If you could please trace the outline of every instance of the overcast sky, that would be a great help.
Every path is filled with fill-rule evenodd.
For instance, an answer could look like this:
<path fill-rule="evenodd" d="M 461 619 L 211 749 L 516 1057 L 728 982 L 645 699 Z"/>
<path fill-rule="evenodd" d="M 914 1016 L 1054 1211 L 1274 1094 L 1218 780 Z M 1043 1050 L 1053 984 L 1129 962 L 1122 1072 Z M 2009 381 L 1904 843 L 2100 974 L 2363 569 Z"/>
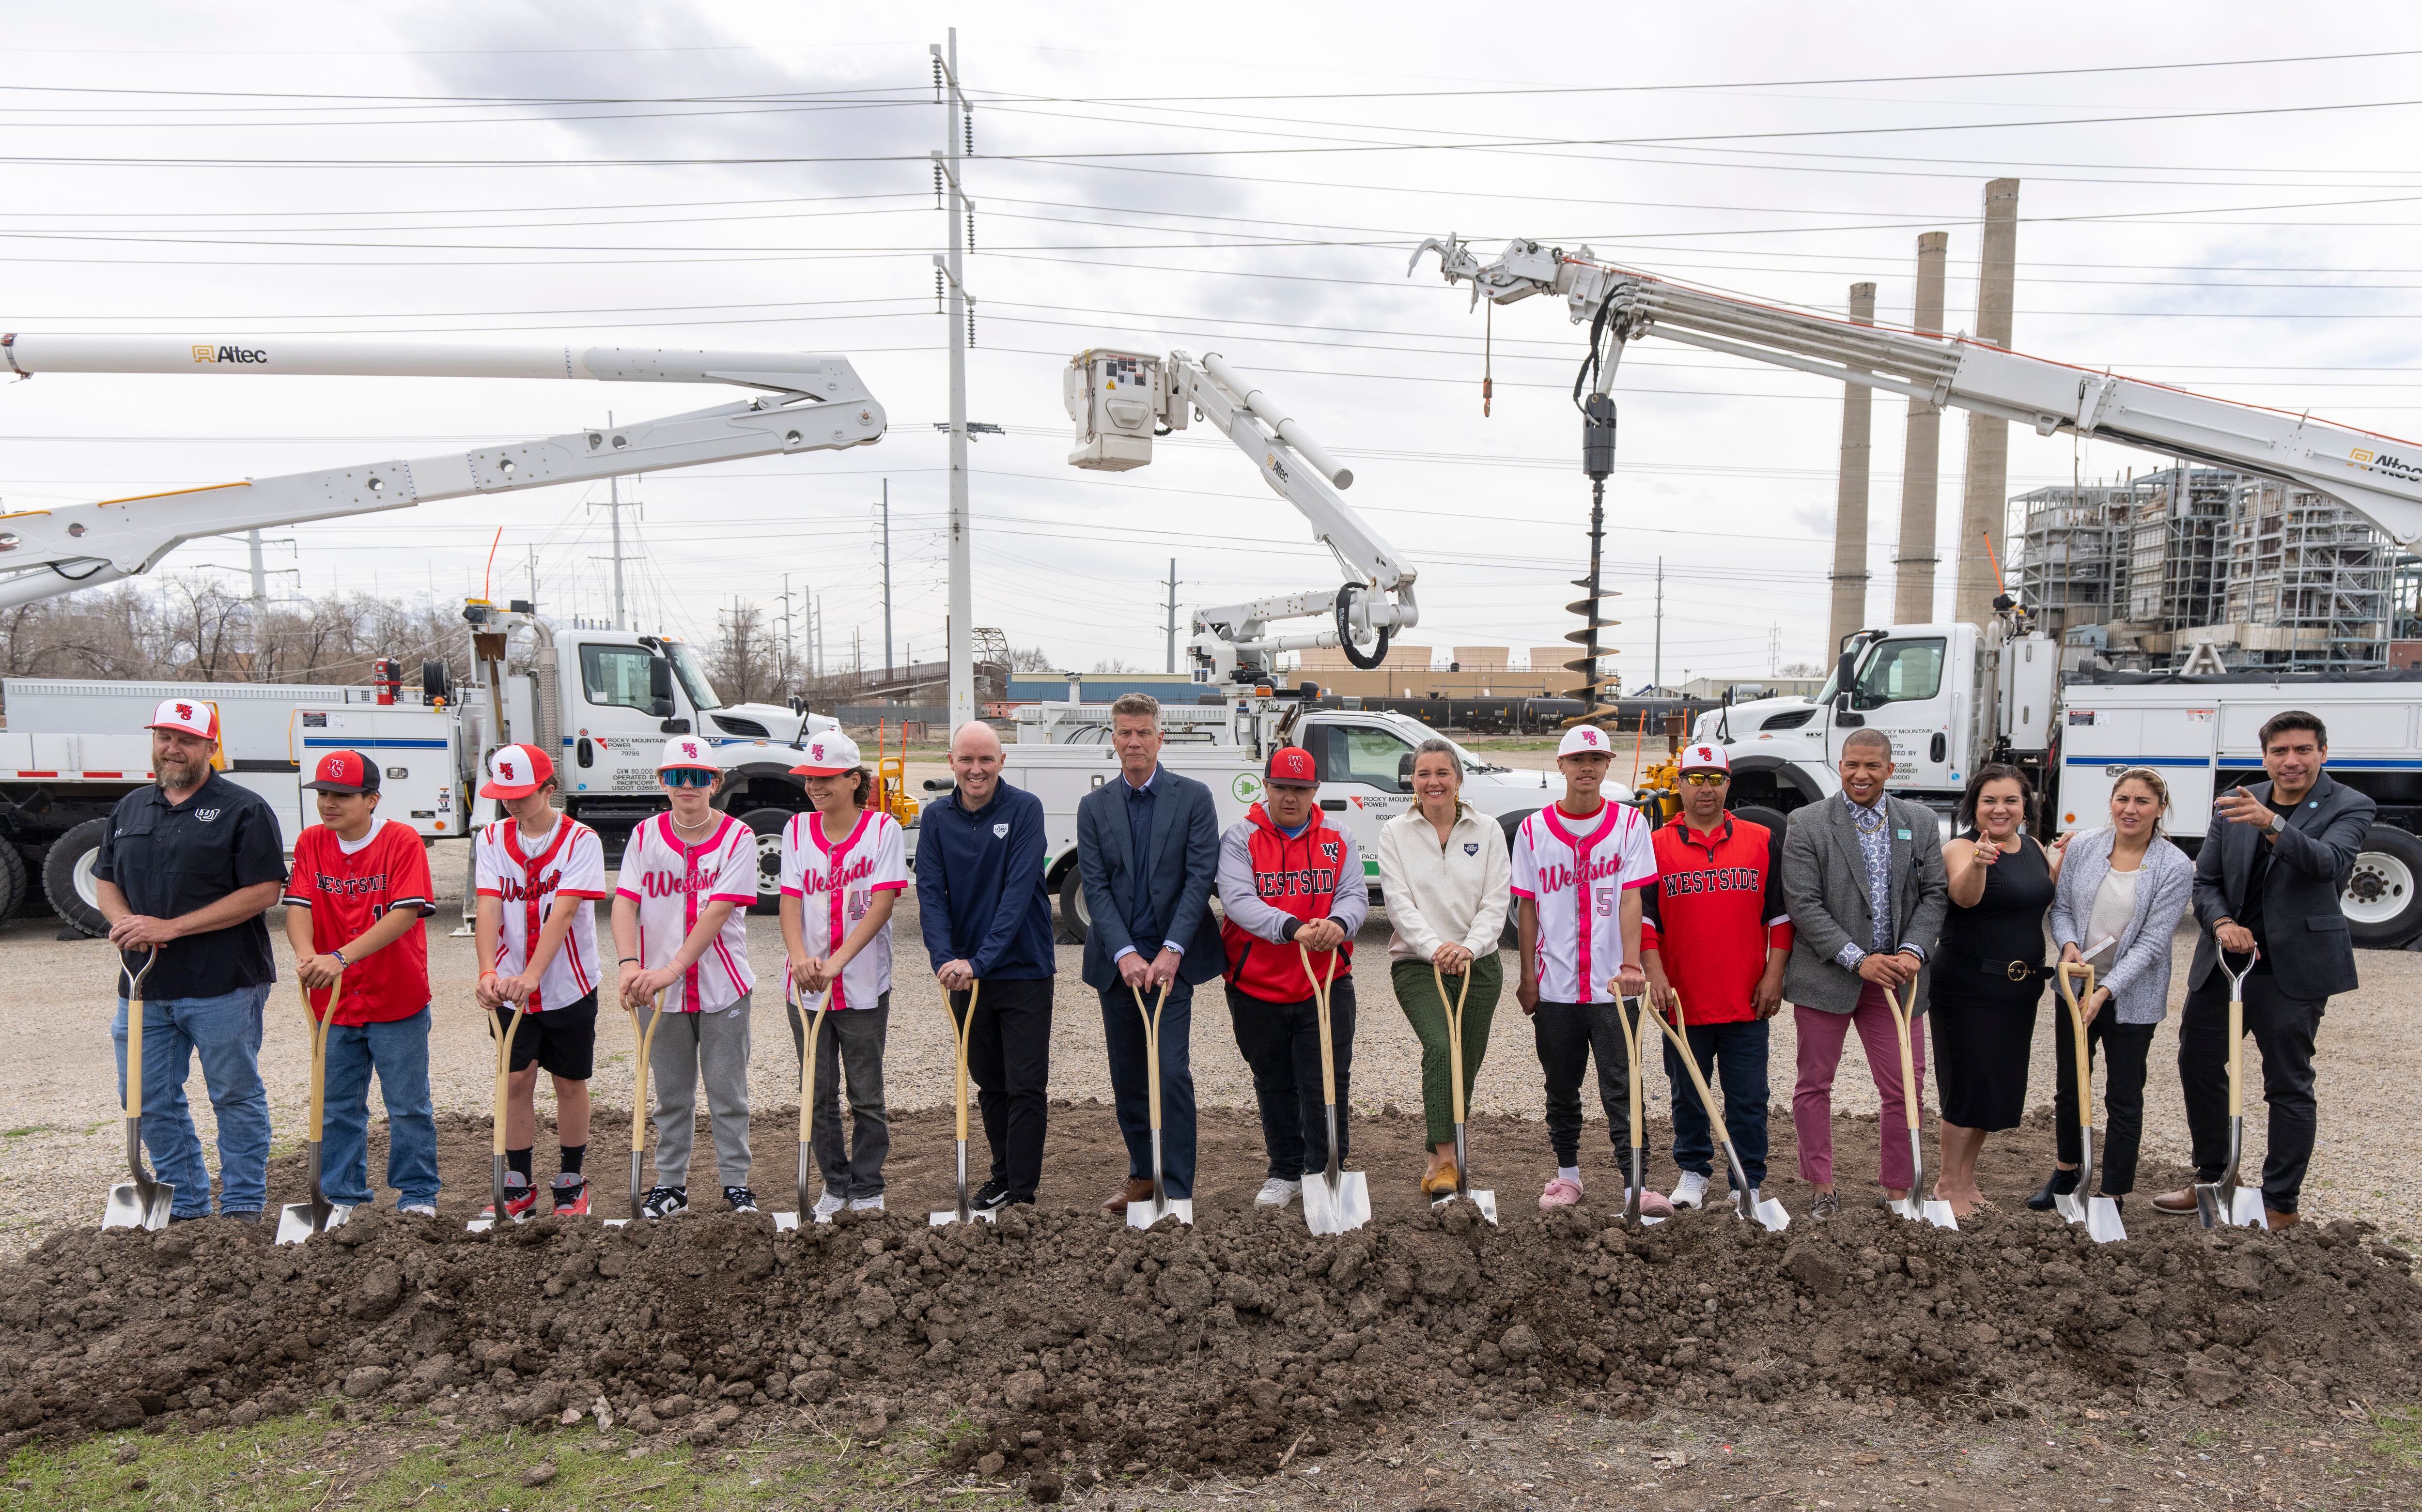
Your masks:
<path fill-rule="evenodd" d="M 1563 635 L 1588 510 L 1569 389 L 1582 334 L 1544 300 L 1495 311 L 1493 417 L 1481 417 L 1484 316 L 1406 259 L 1424 235 L 1528 236 L 1706 285 L 1838 312 L 1853 280 L 1878 282 L 1879 320 L 1910 319 L 1915 237 L 1950 233 L 1949 325 L 1971 328 L 1983 183 L 2020 177 L 2019 349 L 2403 434 L 2416 432 L 2422 161 L 2411 6 L 2265 6 L 1858 7 L 1855 22 L 1803 4 L 1563 10 L 1445 7 L 804 7 L 794 4 L 187 6 L 14 8 L 0 94 L 0 330 L 144 333 L 214 342 L 288 333 L 834 351 L 851 355 L 892 417 L 881 446 L 647 478 L 635 610 L 649 625 L 704 639 L 737 594 L 778 613 L 784 584 L 822 595 L 828 659 L 882 658 L 877 498 L 889 480 L 898 653 L 932 655 L 943 634 L 946 362 L 930 257 L 945 234 L 925 154 L 942 142 L 926 47 L 957 22 L 961 74 L 977 101 L 970 417 L 1008 429 L 974 447 L 975 619 L 1081 669 L 1108 656 L 1159 668 L 1161 578 L 1175 557 L 1182 606 L 1333 584 L 1336 569 L 1226 443 L 1192 432 L 1138 473 L 1070 470 L 1059 370 L 1086 346 L 1219 351 L 1255 374 L 1358 474 L 1349 496 L 1421 571 L 1422 642 L 1531 646 Z M 1651 339 L 1626 355 L 1610 552 L 1626 684 L 1650 674 L 1654 563 L 1666 562 L 1664 670 L 1751 675 L 1822 655 L 1841 404 L 1839 386 Z M 31 508 L 453 449 L 697 407 L 699 391 L 620 385 L 54 375 L 0 388 L 0 508 Z M 496 525 L 495 587 L 563 615 L 609 613 L 604 486 L 522 493 L 277 532 L 280 591 L 476 591 Z M 1876 402 L 1870 621 L 1889 613 L 1904 403 Z M 2142 453 L 2017 433 L 2008 490 L 2162 465 Z M 1944 422 L 1938 611 L 1947 613 L 1966 423 Z M 243 564 L 239 543 L 184 547 L 165 571 Z"/>

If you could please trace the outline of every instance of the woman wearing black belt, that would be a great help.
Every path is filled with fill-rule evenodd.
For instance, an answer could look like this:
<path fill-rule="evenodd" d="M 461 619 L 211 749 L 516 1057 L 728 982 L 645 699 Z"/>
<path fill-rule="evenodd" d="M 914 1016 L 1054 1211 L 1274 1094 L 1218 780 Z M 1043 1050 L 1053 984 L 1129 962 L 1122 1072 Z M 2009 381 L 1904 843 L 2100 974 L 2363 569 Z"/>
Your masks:
<path fill-rule="evenodd" d="M 1951 903 L 1935 956 L 1930 1019 L 1941 1118 L 1942 1169 L 1933 1192 L 1963 1219 L 1987 1201 L 1975 1183 L 1975 1166 L 1987 1132 L 2017 1127 L 2022 1115 L 2037 1013 L 2046 981 L 2044 921 L 2053 900 L 2059 861 L 2025 833 L 2033 819 L 2033 795 L 2021 774 L 1998 763 L 1979 769 L 1968 783 L 1956 818 L 1963 833 L 1943 846 Z"/>

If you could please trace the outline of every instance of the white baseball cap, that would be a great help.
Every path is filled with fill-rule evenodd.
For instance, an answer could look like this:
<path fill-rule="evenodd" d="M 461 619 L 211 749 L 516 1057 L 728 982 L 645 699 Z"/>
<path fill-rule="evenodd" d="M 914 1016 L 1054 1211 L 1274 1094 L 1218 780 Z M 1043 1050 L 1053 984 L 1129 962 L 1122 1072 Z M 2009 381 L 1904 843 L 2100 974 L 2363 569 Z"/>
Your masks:
<path fill-rule="evenodd" d="M 1708 770 L 1729 772 L 1729 759 L 1722 746 L 1702 743 L 1686 746 L 1681 752 L 1677 767 L 1677 771 Z"/>
<path fill-rule="evenodd" d="M 1559 758 L 1577 754 L 1612 756 L 1612 750 L 1610 739 L 1604 731 L 1595 725 L 1581 724 L 1568 729 L 1562 738 L 1557 754 Z"/>
<path fill-rule="evenodd" d="M 205 700 L 174 698 L 160 701 L 147 728 L 171 730 L 215 742 L 219 737 L 216 704 Z"/>
<path fill-rule="evenodd" d="M 806 744 L 803 763 L 790 769 L 793 776 L 840 776 L 854 771 L 862 764 L 859 749 L 853 740 L 837 731 L 829 731 L 812 736 Z"/>
<path fill-rule="evenodd" d="M 673 737 L 666 742 L 657 767 L 659 771 L 684 768 L 719 772 L 722 768 L 714 759 L 704 740 L 694 735 Z"/>

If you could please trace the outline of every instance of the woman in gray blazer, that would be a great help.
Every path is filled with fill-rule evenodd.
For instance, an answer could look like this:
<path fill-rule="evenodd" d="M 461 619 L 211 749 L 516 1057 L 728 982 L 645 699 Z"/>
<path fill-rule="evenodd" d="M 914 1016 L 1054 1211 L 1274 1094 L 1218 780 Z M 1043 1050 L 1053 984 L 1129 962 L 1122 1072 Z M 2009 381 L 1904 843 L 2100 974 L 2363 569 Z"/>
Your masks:
<path fill-rule="evenodd" d="M 2153 769 L 2136 766 L 2121 774 L 2112 792 L 2109 827 L 2070 837 L 2049 918 L 2052 937 L 2064 962 L 2084 961 L 2098 968 L 2098 987 L 2081 1005 L 2087 1019 L 2089 1066 L 2097 1044 L 2104 1059 L 2106 1121 L 2100 1194 L 2121 1200 L 2132 1188 L 2139 1150 L 2147 1057 L 2156 1028 L 2166 1015 L 2174 932 L 2192 897 L 2194 862 L 2159 832 L 2170 800 L 2165 780 Z M 2056 1018 L 2056 1170 L 2027 1205 L 2041 1211 L 2076 1188 L 2080 1156 L 2074 1042 L 2063 1006 Z"/>

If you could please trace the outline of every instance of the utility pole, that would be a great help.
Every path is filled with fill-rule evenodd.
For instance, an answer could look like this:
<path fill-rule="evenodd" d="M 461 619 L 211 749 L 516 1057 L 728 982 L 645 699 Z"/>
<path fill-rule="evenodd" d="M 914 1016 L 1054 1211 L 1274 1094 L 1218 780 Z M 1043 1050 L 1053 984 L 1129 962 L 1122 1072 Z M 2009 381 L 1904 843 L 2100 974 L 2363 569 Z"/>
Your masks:
<path fill-rule="evenodd" d="M 1175 559 L 1171 559 L 1169 567 L 1168 592 L 1166 606 L 1166 661 L 1165 671 L 1172 675 L 1175 671 L 1176 619 L 1176 602 L 1177 577 Z"/>
<path fill-rule="evenodd" d="M 885 666 L 887 678 L 893 665 L 891 562 L 889 502 L 889 478 L 883 480 L 882 499 L 882 540 Z"/>
<path fill-rule="evenodd" d="M 784 606 L 781 616 L 783 641 L 783 682 L 786 692 L 791 687 L 795 676 L 795 640 L 793 628 L 792 593 L 789 584 L 790 574 L 785 573 L 782 577 L 783 585 L 781 599 Z"/>
<path fill-rule="evenodd" d="M 971 151 L 971 116 L 957 75 L 955 27 L 948 33 L 948 47 L 931 46 L 940 100 L 945 109 L 945 151 L 935 156 L 945 174 L 945 213 L 948 219 L 948 259 L 936 259 L 945 274 L 947 312 L 946 341 L 949 351 L 949 579 L 948 601 L 949 729 L 954 730 L 974 717 L 971 565 L 969 529 L 966 363 L 963 328 L 968 319 L 963 275 L 963 227 L 971 217 L 972 206 L 962 192 L 961 170 L 963 136 Z"/>
<path fill-rule="evenodd" d="M 251 603 L 256 615 L 265 611 L 267 604 L 266 578 L 263 538 L 259 528 L 247 531 Z"/>
<path fill-rule="evenodd" d="M 1663 579 L 1662 559 L 1660 555 L 1657 559 L 1655 626 L 1651 688 L 1661 687 L 1662 592 Z"/>
<path fill-rule="evenodd" d="M 637 499 L 626 506 L 619 497 L 619 477 L 609 478 L 609 501 L 604 506 L 609 510 L 611 528 L 614 614 L 613 626 L 617 631 L 629 629 L 623 563 L 625 559 L 620 512 L 626 507 L 639 508 Z M 607 430 L 613 427 L 612 414 L 608 411 Z M 593 509 L 601 506 L 591 502 L 588 507 Z"/>

